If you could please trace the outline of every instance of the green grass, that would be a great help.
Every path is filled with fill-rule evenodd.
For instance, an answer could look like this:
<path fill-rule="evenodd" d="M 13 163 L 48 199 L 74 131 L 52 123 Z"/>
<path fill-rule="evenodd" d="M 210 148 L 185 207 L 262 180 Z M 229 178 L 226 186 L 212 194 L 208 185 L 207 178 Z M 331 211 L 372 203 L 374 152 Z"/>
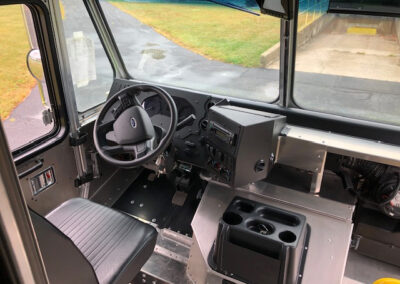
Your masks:
<path fill-rule="evenodd" d="M 158 32 L 174 42 L 208 58 L 228 63 L 236 64 L 248 67 L 259 67 L 261 54 L 279 41 L 280 29 L 280 20 L 269 16 L 263 15 L 259 17 L 232 9 L 216 5 L 157 3 L 135 3 L 111 1 L 113 5 L 136 18 L 143 23 L 152 27 Z"/>
<path fill-rule="evenodd" d="M 32 88 L 35 86 L 36 82 L 27 69 L 26 64 L 26 55 L 30 48 L 20 5 L 10 5 L 8 6 L 0 6 L 0 115 L 1 119 L 7 118 L 13 109 L 28 96 Z"/>

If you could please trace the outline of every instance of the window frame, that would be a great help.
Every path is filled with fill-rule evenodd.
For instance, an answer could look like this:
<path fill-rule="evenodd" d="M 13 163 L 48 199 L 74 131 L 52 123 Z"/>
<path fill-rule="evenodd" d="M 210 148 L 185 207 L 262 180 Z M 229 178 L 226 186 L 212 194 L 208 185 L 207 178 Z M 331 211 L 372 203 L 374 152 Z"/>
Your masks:
<path fill-rule="evenodd" d="M 113 48 L 116 47 L 116 43 L 110 45 L 106 39 L 108 35 L 106 31 L 102 28 L 103 24 L 101 15 L 97 14 L 96 8 L 90 3 L 94 1 L 86 0 L 81 0 L 85 8 L 85 10 L 96 33 L 109 62 L 113 73 L 112 79 L 113 81 L 117 78 L 129 78 L 124 74 L 125 67 L 120 56 L 116 56 L 113 54 L 119 54 L 119 51 Z M 74 89 L 73 94 L 74 97 L 72 101 L 73 114 L 76 126 L 72 127 L 74 131 L 82 126 L 81 122 L 87 118 L 92 116 L 93 112 L 97 112 L 104 105 L 105 101 L 95 105 L 83 111 L 79 111 L 76 102 L 76 93 Z M 58 37 L 63 36 L 63 37 L 60 41 L 62 45 L 66 45 L 66 38 L 64 34 L 64 23 L 60 16 L 61 15 L 55 15 L 51 18 L 58 24 L 56 29 L 59 34 Z M 70 76 L 72 72 L 68 61 L 67 63 L 63 62 L 63 66 L 67 65 L 68 67 L 66 71 Z M 65 53 L 61 57 L 63 61 L 68 59 L 68 51 L 65 46 Z M 53 9 L 60 10 L 59 4 L 53 4 Z M 67 84 L 72 83 L 68 80 Z M 122 67 L 118 66 L 122 63 Z M 112 83 L 110 87 L 111 89 Z M 54 1 L 56 0 L 49 0 Z"/>
<path fill-rule="evenodd" d="M 96 0 L 81 0 L 85 6 L 86 10 L 100 41 L 104 51 L 110 63 L 113 73 L 113 82 L 116 79 L 134 79 L 127 70 L 112 33 L 102 9 L 100 3 Z M 76 112 L 78 116 L 78 121 L 81 122 L 85 121 L 88 117 L 90 118 L 97 114 L 105 103 L 105 101 L 81 112 L 76 109 Z M 112 84 L 110 88 L 112 88 Z"/>
<path fill-rule="evenodd" d="M 39 0 L 31 0 L 27 1 L 19 0 L 7 0 L 0 5 L 25 5 L 31 11 L 36 36 L 39 49 L 41 53 L 43 69 L 48 93 L 50 106 L 53 113 L 54 125 L 53 129 L 47 134 L 39 137 L 18 148 L 12 150 L 14 161 L 17 165 L 49 149 L 62 142 L 67 135 L 69 127 L 67 114 L 64 101 L 64 95 L 61 82 L 60 71 L 56 54 L 54 37 L 51 28 L 51 23 L 49 11 L 45 4 Z"/>
<path fill-rule="evenodd" d="M 331 0 L 330 1 L 328 8 L 328 13 L 352 14 L 369 15 L 375 16 L 396 17 L 400 17 L 400 7 L 396 8 L 395 12 L 392 7 L 392 11 L 391 9 L 390 11 L 391 7 L 384 7 L 377 5 L 373 5 L 367 6 L 367 9 L 361 10 L 356 8 L 348 7 L 337 7 L 339 6 L 334 7 L 332 2 L 335 2 Z M 378 8 L 380 7 L 379 11 L 375 10 L 375 11 L 370 8 Z M 352 4 L 356 6 L 356 3 Z"/>
<path fill-rule="evenodd" d="M 354 118 L 347 117 L 310 110 L 305 109 L 296 104 L 294 98 L 294 88 L 296 71 L 295 70 L 297 46 L 297 36 L 298 16 L 299 4 L 297 0 L 292 0 L 295 11 L 292 21 L 292 32 L 288 36 L 288 46 L 283 52 L 287 53 L 288 59 L 287 68 L 293 72 L 291 82 L 288 82 L 287 92 L 283 95 L 286 100 L 286 105 L 280 105 L 287 107 L 277 110 L 282 114 L 287 115 L 289 123 L 296 125 L 318 129 L 320 130 L 336 132 L 342 134 L 383 142 L 400 146 L 400 126 Z M 327 13 L 335 13 L 328 9 Z M 289 55 L 290 51 L 294 54 Z M 365 13 L 357 13 L 360 14 L 367 14 Z"/>

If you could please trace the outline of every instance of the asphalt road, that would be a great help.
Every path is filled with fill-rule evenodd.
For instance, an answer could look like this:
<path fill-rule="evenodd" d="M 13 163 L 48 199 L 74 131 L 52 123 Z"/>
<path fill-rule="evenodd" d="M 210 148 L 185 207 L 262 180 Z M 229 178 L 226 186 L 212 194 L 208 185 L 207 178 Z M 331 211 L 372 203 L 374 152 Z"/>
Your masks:
<path fill-rule="evenodd" d="M 150 27 L 105 1 L 100 2 L 112 31 L 121 54 L 131 76 L 140 80 L 197 90 L 211 93 L 252 99 L 269 102 L 273 101 L 278 97 L 279 87 L 279 71 L 275 68 L 268 69 L 260 68 L 247 68 L 208 59 L 176 44 L 155 31 Z M 82 17 L 83 3 L 79 0 L 63 1 L 65 10 L 64 29 L 67 40 L 73 37 L 74 32 L 80 31 L 93 42 L 95 51 L 96 80 L 91 82 L 86 86 L 75 88 L 78 111 L 83 111 L 103 102 L 112 83 L 113 73 L 110 64 L 99 39 L 88 17 Z"/>
<path fill-rule="evenodd" d="M 13 150 L 28 143 L 31 141 L 48 133 L 53 129 L 53 124 L 45 126 L 42 121 L 42 112 L 47 108 L 42 105 L 38 87 L 36 85 L 32 90 L 30 95 L 14 109 L 10 116 L 2 123 L 5 130 L 9 146 Z"/>
<path fill-rule="evenodd" d="M 140 79 L 167 85 L 177 86 L 211 93 L 271 102 L 278 97 L 279 77 L 277 68 L 266 69 L 262 68 L 249 68 L 208 59 L 198 54 L 176 44 L 156 32 L 150 27 L 140 22 L 130 15 L 102 0 L 101 4 L 127 68 L 133 77 Z"/>

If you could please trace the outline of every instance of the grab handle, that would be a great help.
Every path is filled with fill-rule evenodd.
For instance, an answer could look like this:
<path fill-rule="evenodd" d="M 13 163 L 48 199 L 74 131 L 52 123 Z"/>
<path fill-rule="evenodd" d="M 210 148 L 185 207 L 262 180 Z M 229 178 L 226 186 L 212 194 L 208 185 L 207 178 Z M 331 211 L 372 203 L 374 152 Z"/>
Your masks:
<path fill-rule="evenodd" d="M 35 161 L 35 165 L 34 165 L 30 168 L 18 174 L 18 178 L 21 179 L 30 174 L 39 169 L 43 166 L 43 159 L 40 159 Z"/>

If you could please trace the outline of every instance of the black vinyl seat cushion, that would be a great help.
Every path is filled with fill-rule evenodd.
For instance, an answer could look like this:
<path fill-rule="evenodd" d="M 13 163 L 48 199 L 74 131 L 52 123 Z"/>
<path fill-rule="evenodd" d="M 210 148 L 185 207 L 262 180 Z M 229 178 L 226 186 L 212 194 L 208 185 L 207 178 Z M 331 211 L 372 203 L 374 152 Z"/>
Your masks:
<path fill-rule="evenodd" d="M 99 283 L 129 283 L 139 271 L 151 255 L 154 249 L 157 237 L 157 232 L 153 227 L 125 214 L 82 198 L 75 198 L 67 201 L 46 215 L 46 219 L 50 221 L 53 225 L 71 240 L 91 265 L 95 273 Z"/>

